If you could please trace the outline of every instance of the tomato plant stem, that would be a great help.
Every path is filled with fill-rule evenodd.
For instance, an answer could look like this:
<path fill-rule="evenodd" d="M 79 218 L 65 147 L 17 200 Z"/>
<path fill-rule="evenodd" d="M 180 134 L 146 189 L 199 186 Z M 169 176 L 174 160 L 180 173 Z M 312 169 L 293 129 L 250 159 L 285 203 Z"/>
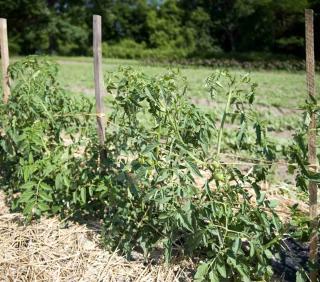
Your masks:
<path fill-rule="evenodd" d="M 231 101 L 232 93 L 231 89 L 228 94 L 228 98 L 226 103 L 222 118 L 218 135 L 218 141 L 217 150 L 217 154 L 220 154 L 222 140 L 224 124 L 225 124 L 226 117 L 228 113 Z"/>

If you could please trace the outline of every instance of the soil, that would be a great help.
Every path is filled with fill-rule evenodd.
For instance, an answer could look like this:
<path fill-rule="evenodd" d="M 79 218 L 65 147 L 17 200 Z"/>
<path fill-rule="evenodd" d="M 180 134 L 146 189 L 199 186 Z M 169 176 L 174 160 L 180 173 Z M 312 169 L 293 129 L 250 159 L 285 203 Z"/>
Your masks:
<path fill-rule="evenodd" d="M 293 238 L 287 236 L 282 242 L 281 246 L 280 259 L 273 259 L 272 266 L 275 273 L 273 281 L 292 282 L 297 281 L 296 276 L 298 271 L 308 273 L 308 266 L 307 268 L 308 260 L 309 248 L 307 243 L 302 243 L 297 241 Z M 320 258 L 317 264 L 320 265 Z M 320 277 L 320 273 L 319 271 L 318 277 Z"/>

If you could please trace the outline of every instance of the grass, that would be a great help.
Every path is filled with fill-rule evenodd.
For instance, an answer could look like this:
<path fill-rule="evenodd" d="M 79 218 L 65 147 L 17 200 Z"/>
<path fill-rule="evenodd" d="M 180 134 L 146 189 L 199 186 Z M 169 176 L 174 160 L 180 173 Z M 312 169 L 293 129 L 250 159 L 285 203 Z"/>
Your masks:
<path fill-rule="evenodd" d="M 252 80 L 258 83 L 257 96 L 256 103 L 271 106 L 293 109 L 298 108 L 304 101 L 306 96 L 305 83 L 305 72 L 299 72 L 291 73 L 284 71 L 251 71 Z M 73 92 L 95 93 L 94 92 L 92 59 L 83 57 L 52 57 L 61 65 L 60 80 L 62 85 L 66 87 Z M 186 77 L 189 83 L 189 95 L 195 98 L 203 99 L 206 95 L 203 87 L 205 79 L 212 73 L 213 69 L 202 67 L 180 67 L 181 73 Z M 120 66 L 132 66 L 150 75 L 157 75 L 165 72 L 168 67 L 164 66 L 154 66 L 146 65 L 135 60 L 104 59 L 103 72 L 114 71 Z M 244 73 L 244 70 L 231 70 L 235 73 Z M 318 80 L 317 85 L 319 90 L 320 85 L 320 81 Z"/>

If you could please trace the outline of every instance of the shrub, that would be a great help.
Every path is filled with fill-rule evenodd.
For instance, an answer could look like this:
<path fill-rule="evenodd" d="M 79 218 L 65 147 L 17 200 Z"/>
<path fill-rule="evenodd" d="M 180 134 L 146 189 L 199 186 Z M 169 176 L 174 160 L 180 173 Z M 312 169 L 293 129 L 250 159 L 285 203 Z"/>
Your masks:
<path fill-rule="evenodd" d="M 190 52 L 186 49 L 180 49 L 171 47 L 161 48 L 146 48 L 146 43 L 137 43 L 134 41 L 129 39 L 125 39 L 116 44 L 110 45 L 104 42 L 103 45 L 103 55 L 106 57 L 128 59 L 153 59 L 157 60 L 174 59 L 179 59 L 186 58 Z"/>
<path fill-rule="evenodd" d="M 131 39 L 125 39 L 116 44 L 111 45 L 104 42 L 102 47 L 103 55 L 103 56 L 108 57 L 116 58 L 131 59 L 138 59 L 143 57 L 142 54 L 146 47 L 145 43 L 138 43 Z"/>

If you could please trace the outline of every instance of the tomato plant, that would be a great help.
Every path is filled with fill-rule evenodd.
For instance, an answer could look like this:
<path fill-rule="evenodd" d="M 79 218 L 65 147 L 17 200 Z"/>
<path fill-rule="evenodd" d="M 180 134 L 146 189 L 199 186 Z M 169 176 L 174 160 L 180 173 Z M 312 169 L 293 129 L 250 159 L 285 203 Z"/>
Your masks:
<path fill-rule="evenodd" d="M 252 106 L 256 86 L 247 75 L 238 77 L 224 71 L 214 72 L 206 81 L 208 96 L 215 100 L 215 95 L 225 95 L 226 103 L 222 117 L 218 119 L 191 104 L 187 97 L 188 86 L 186 80 L 177 72 L 171 71 L 161 76 L 151 77 L 129 68 L 123 68 L 107 77 L 106 85 L 113 96 L 112 109 L 108 121 L 105 146 L 107 156 L 102 163 L 98 162 L 99 147 L 95 133 L 94 119 L 90 119 L 92 105 L 88 99 L 68 95 L 56 82 L 57 66 L 34 56 L 16 63 L 9 69 L 13 81 L 12 94 L 7 105 L 1 104 L 0 111 L 2 132 L 0 149 L 2 186 L 13 201 L 13 209 L 22 210 L 30 219 L 36 216 L 58 214 L 65 216 L 79 213 L 99 217 L 104 221 L 105 244 L 112 248 L 118 248 L 128 255 L 137 248 L 145 254 L 146 260 L 151 251 L 157 248 L 163 249 L 165 260 L 169 263 L 173 256 L 189 256 L 199 264 L 194 278 L 198 281 L 232 279 L 244 281 L 272 277 L 270 261 L 281 238 L 282 224 L 273 209 L 273 203 L 267 200 L 259 185 L 268 175 L 268 165 L 257 163 L 248 173 L 222 161 L 222 153 L 230 149 L 234 152 L 246 151 L 263 161 L 274 159 L 274 145 L 268 140 L 264 125 Z M 235 124 L 237 139 L 225 141 L 225 127 L 227 123 Z M 65 144 L 65 138 L 72 139 L 71 144 Z"/>
<path fill-rule="evenodd" d="M 170 72 L 161 77 L 151 78 L 131 69 L 124 69 L 108 80 L 109 91 L 115 94 L 114 108 L 111 114 L 107 140 L 110 155 L 122 165 L 122 174 L 114 180 L 112 192 L 113 197 L 109 199 L 109 208 L 105 218 L 105 231 L 108 245 L 119 247 L 129 254 L 137 245 L 147 254 L 154 248 L 160 245 L 164 248 L 166 261 L 170 261 L 173 254 L 187 255 L 203 259 L 198 268 L 195 278 L 200 281 L 209 279 L 213 281 L 237 277 L 244 281 L 262 277 L 269 278 L 272 272 L 267 260 L 272 256 L 271 250 L 280 239 L 281 225 L 269 202 L 264 199 L 264 194 L 260 190 L 260 181 L 266 177 L 267 170 L 265 166 L 256 166 L 250 173 L 244 174 L 238 169 L 220 162 L 220 154 L 223 135 L 223 126 L 227 118 L 239 125 L 238 137 L 235 141 L 235 147 L 240 150 L 250 143 L 250 149 L 262 158 L 270 158 L 270 146 L 251 106 L 253 99 L 255 86 L 247 76 L 237 78 L 226 72 L 217 72 L 207 79 L 207 87 L 213 98 L 215 93 L 225 94 L 227 99 L 225 110 L 219 126 L 213 118 L 190 103 L 186 97 L 187 86 L 184 80 L 176 73 Z M 257 134 L 254 142 L 250 142 L 247 132 L 250 128 Z M 255 201 L 247 189 L 248 185 L 256 192 Z"/>
<path fill-rule="evenodd" d="M 90 113 L 92 106 L 88 99 L 70 96 L 61 88 L 56 80 L 57 70 L 57 65 L 45 60 L 40 60 L 35 57 L 31 57 L 24 60 L 17 62 L 11 66 L 9 72 L 12 79 L 11 95 L 8 104 L 1 104 L 0 111 L 1 118 L 0 125 L 2 131 L 0 152 L 1 164 L 1 185 L 10 195 L 10 200 L 13 204 L 12 209 L 22 209 L 27 216 L 39 215 L 45 213 L 51 214 L 63 212 L 63 207 L 69 204 L 72 182 L 72 170 L 77 162 L 75 154 L 85 142 L 82 135 L 88 135 L 87 127 L 90 122 L 89 116 L 77 115 L 82 112 Z M 71 139 L 72 143 L 67 147 L 64 143 L 65 138 Z"/>

